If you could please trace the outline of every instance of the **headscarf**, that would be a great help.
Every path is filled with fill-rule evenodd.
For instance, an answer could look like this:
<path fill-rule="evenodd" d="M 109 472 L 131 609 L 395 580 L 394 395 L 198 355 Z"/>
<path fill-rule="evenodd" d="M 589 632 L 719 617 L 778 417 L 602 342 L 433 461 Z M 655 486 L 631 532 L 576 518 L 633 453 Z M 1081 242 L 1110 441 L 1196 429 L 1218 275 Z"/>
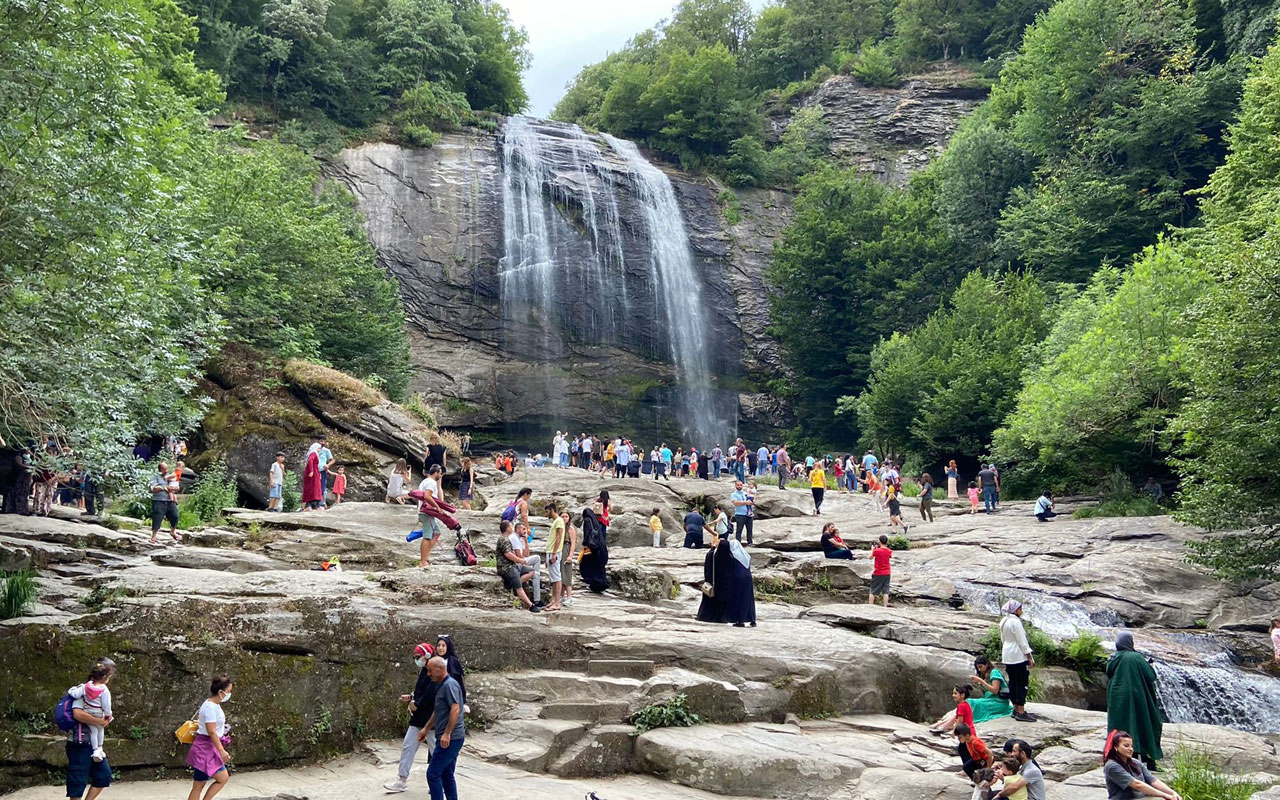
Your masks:
<path fill-rule="evenodd" d="M 745 551 L 740 542 L 733 538 L 726 536 L 728 542 L 731 555 L 736 560 L 746 569 L 750 569 L 750 560 L 749 556 Z"/>
<path fill-rule="evenodd" d="M 1116 652 L 1123 651 L 1134 651 L 1134 642 L 1132 632 L 1124 631 L 1117 635 L 1115 645 Z"/>
<path fill-rule="evenodd" d="M 1014 599 L 1010 599 L 1002 606 L 1002 613 L 1008 615 L 1014 615 L 1017 611 L 1023 607 L 1023 605 L 1021 601 Z"/>
<path fill-rule="evenodd" d="M 321 448 L 321 444 L 318 442 L 314 442 L 308 450 L 308 455 L 314 453 L 318 453 Z"/>

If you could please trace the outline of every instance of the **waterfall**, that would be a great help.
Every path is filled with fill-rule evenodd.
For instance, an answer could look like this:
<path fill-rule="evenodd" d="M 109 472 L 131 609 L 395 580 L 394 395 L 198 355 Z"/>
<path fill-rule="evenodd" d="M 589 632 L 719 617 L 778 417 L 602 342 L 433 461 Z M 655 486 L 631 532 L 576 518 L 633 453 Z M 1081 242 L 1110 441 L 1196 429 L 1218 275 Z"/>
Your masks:
<path fill-rule="evenodd" d="M 1237 669 L 1228 655 L 1220 653 L 1209 657 L 1196 666 L 1157 660 L 1152 663 L 1157 674 L 1160 703 L 1170 721 L 1206 723 L 1260 733 L 1280 733 L 1280 680 L 1262 674 L 1247 672 Z"/>
<path fill-rule="evenodd" d="M 955 589 L 972 609 L 996 615 L 1000 614 L 1003 603 L 1009 599 L 1016 599 L 1024 603 L 1023 614 L 1024 619 L 1052 636 L 1061 638 L 1074 636 L 1081 630 L 1095 631 L 1100 628 L 1124 627 L 1124 621 L 1114 612 L 1103 610 L 1087 610 L 1082 604 L 1046 593 L 1018 588 L 998 589 L 962 581 L 954 581 Z"/>
<path fill-rule="evenodd" d="M 708 337 L 706 317 L 711 311 L 703 305 L 700 280 L 695 270 L 687 233 L 673 187 L 667 175 L 643 157 L 634 143 L 604 134 L 604 138 L 623 158 L 638 180 L 637 189 L 644 211 L 651 244 L 649 264 L 661 317 L 664 322 L 672 357 L 677 367 L 682 408 L 688 416 L 683 420 L 685 440 L 706 447 L 729 429 L 717 416 L 710 388 L 710 364 L 707 353 Z"/>
<path fill-rule="evenodd" d="M 634 144 L 605 135 L 588 134 L 576 126 L 512 116 L 502 133 L 502 191 L 503 253 L 498 266 L 504 348 L 543 364 L 548 417 L 560 417 L 567 383 L 582 389 L 582 376 L 567 374 L 565 365 L 576 353 L 594 357 L 602 346 L 627 351 L 651 362 L 665 360 L 675 368 L 675 390 L 665 399 L 686 443 L 704 446 L 729 439 L 736 432 L 736 395 L 713 391 L 711 317 L 677 197 L 669 177 L 643 157 Z M 668 429 L 661 390 L 649 396 L 656 426 Z M 632 429 L 640 421 L 619 419 L 615 424 Z M 530 378 L 520 389 L 535 391 L 537 378 Z"/>

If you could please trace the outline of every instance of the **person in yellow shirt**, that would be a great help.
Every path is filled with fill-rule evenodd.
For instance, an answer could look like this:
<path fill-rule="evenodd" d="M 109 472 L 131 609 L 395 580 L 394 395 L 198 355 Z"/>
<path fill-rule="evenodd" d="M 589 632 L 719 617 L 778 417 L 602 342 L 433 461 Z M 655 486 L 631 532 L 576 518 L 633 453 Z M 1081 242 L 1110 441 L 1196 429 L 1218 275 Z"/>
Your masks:
<path fill-rule="evenodd" d="M 656 507 L 652 509 L 652 514 L 649 521 L 649 526 L 653 536 L 653 547 L 661 547 L 661 534 L 663 529 L 662 522 L 659 515 L 660 509 Z"/>
<path fill-rule="evenodd" d="M 554 502 L 548 502 L 545 507 L 546 516 L 552 520 L 551 531 L 547 541 L 545 557 L 548 570 L 548 576 L 552 586 L 552 603 L 545 609 L 549 611 L 557 611 L 561 609 L 561 599 L 563 588 L 562 572 L 564 557 L 564 548 L 566 533 L 566 522 L 559 512 Z"/>
<path fill-rule="evenodd" d="M 825 460 L 818 460 L 810 471 L 809 476 L 810 485 L 815 507 L 814 515 L 820 515 L 820 509 L 827 486 L 825 472 Z"/>

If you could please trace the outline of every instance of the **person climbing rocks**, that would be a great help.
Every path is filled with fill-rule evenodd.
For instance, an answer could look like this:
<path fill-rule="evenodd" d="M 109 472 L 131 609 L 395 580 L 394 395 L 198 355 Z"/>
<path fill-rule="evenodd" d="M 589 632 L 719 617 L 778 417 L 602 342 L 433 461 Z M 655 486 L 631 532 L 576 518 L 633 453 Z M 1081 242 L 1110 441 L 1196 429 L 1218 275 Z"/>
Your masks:
<path fill-rule="evenodd" d="M 1025 709 L 1030 670 L 1035 664 L 1033 652 L 1026 635 L 1022 620 L 1023 604 L 1015 599 L 1011 599 L 1003 605 L 1000 632 L 1004 671 L 1009 679 L 1010 699 L 1013 705 L 1013 719 L 1026 722 L 1036 720 Z"/>
<path fill-rule="evenodd" d="M 1107 731 L 1124 730 L 1132 736 L 1134 749 L 1149 768 L 1154 769 L 1159 759 L 1163 758 L 1161 739 L 1163 722 L 1158 703 L 1156 685 L 1157 677 L 1154 669 L 1146 657 L 1135 651 L 1132 632 L 1124 631 L 1117 635 L 1115 646 L 1116 650 L 1107 663 Z"/>

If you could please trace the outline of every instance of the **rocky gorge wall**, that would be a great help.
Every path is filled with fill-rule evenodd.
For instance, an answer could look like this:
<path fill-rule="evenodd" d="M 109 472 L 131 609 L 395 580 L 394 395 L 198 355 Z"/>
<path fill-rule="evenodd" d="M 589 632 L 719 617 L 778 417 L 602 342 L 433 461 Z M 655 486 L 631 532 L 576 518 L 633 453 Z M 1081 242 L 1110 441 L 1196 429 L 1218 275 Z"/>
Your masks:
<path fill-rule="evenodd" d="M 727 408 L 743 436 L 770 438 L 793 423 L 787 408 L 767 392 L 768 381 L 787 376 L 776 342 L 769 335 L 765 274 L 775 242 L 791 218 L 790 192 L 738 189 L 741 218 L 730 225 L 721 208 L 719 183 L 657 163 L 671 183 L 687 237 L 702 313 L 672 321 L 669 296 L 661 298 L 653 221 L 645 216 L 643 183 L 615 140 L 560 123 L 519 119 L 520 131 L 537 137 L 538 174 L 526 179 L 555 211 L 548 220 L 531 219 L 528 197 L 513 199 L 513 120 L 495 133 L 476 131 L 448 134 L 430 150 L 374 142 L 345 150 L 325 173 L 353 190 L 382 265 L 397 279 L 410 322 L 415 391 L 423 392 L 448 426 L 485 432 L 508 441 L 543 441 L 553 429 L 616 430 L 624 419 L 634 435 L 680 436 L 680 387 L 691 382 L 676 363 L 673 327 L 701 325 L 699 350 L 709 374 L 704 402 Z M 834 76 L 800 101 L 800 107 L 819 105 L 831 131 L 830 157 L 898 185 L 940 151 L 959 121 L 986 93 L 967 84 L 972 76 L 941 73 L 908 79 L 900 89 L 871 89 L 846 76 Z M 556 282 L 519 295 L 526 302 L 511 304 L 511 286 L 529 270 L 545 270 L 539 259 L 557 262 Z M 775 140 L 788 125 L 790 111 L 767 120 Z M 534 234 L 546 240 L 530 259 L 527 240 Z"/>

